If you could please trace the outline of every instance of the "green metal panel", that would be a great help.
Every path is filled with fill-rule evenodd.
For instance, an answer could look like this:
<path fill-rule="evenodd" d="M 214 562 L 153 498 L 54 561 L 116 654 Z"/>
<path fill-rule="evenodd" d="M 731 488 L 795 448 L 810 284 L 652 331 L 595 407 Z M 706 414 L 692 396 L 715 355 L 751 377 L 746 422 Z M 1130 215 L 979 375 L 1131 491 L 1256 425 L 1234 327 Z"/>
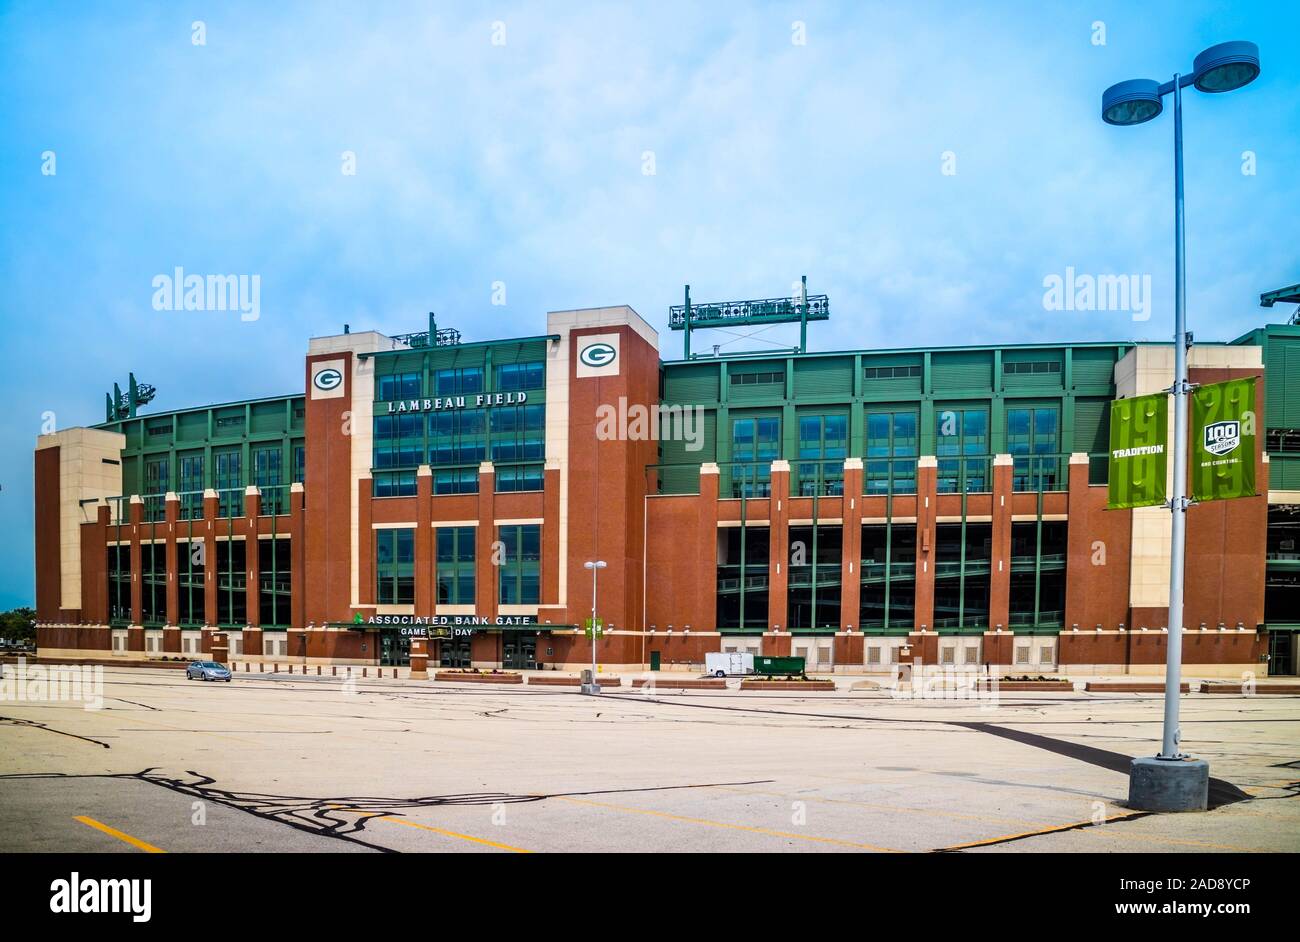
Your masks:
<path fill-rule="evenodd" d="M 689 443 L 681 440 L 662 439 L 660 446 L 660 464 L 680 466 L 660 470 L 660 493 L 682 494 L 699 492 L 699 464 L 716 461 L 717 423 L 717 412 L 706 409 L 700 441 L 703 447 L 697 451 L 688 450 Z"/>
<path fill-rule="evenodd" d="M 794 396 L 824 397 L 828 396 L 847 397 L 853 395 L 853 375 L 854 361 L 852 357 L 836 358 L 798 359 L 793 361 L 794 389 Z"/>
<path fill-rule="evenodd" d="M 1109 440 L 1110 399 L 1075 399 L 1075 408 L 1073 442 L 1073 450 L 1079 452 L 1097 453 L 1107 451 Z"/>
<path fill-rule="evenodd" d="M 993 383 L 992 371 L 993 357 L 991 351 L 945 351 L 933 353 L 931 370 L 932 388 L 936 392 L 990 391 Z"/>
<path fill-rule="evenodd" d="M 283 402 L 264 402 L 250 405 L 250 433 L 284 432 L 286 425 L 286 417 Z"/>
<path fill-rule="evenodd" d="M 1271 340 L 1265 374 L 1266 380 L 1265 386 L 1267 399 L 1265 421 L 1268 427 L 1300 428 L 1300 340 Z"/>
<path fill-rule="evenodd" d="M 1072 381 L 1074 389 L 1082 389 L 1092 387 L 1109 390 L 1113 385 L 1113 373 L 1119 350 L 1115 348 L 1080 348 L 1072 350 Z"/>
<path fill-rule="evenodd" d="M 202 442 L 207 438 L 208 430 L 208 415 L 206 411 L 180 413 L 177 417 L 177 441 L 192 442 Z"/>
<path fill-rule="evenodd" d="M 663 399 L 665 403 L 682 404 L 709 404 L 719 401 L 719 365 L 714 363 L 673 366 L 665 369 L 663 388 Z"/>

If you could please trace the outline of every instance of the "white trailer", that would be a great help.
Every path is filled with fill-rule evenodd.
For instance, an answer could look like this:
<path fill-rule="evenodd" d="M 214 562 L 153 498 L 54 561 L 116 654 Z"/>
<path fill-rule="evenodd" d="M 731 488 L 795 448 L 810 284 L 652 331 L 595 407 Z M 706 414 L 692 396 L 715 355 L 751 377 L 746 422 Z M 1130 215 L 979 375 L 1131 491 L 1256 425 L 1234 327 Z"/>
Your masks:
<path fill-rule="evenodd" d="M 754 655 L 749 653 L 726 652 L 722 653 L 706 653 L 706 671 L 710 676 L 721 677 L 732 675 L 745 675 L 754 673 Z"/>

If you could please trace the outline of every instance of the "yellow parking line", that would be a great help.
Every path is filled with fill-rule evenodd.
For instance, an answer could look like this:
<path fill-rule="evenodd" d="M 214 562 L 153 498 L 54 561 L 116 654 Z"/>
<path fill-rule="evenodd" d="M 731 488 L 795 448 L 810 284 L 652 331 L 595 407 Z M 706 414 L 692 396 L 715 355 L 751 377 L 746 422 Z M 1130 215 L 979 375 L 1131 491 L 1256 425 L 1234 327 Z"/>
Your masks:
<path fill-rule="evenodd" d="M 1146 814 L 1143 812 L 1131 812 L 1107 817 L 1100 822 L 1075 822 L 1001 836 L 949 846 L 939 849 L 946 851 L 954 851 L 1000 843 L 1008 841 L 1049 834 L 1074 829 L 1087 830 L 1082 825 L 1093 827 L 1106 823 Z"/>
<path fill-rule="evenodd" d="M 785 838 L 844 846 L 887 853 L 906 853 L 906 851 L 839 839 L 803 834 L 779 831 L 760 827 L 735 824 L 685 816 L 647 809 L 635 808 L 562 796 L 552 796 L 553 800 L 565 801 L 629 813 L 651 816 L 688 823 L 720 828 L 744 831 Z"/>
<path fill-rule="evenodd" d="M 379 816 L 367 819 L 399 824 L 487 846 L 516 853 L 532 853 L 528 850 L 432 826 L 426 825 L 400 818 L 383 816 Z"/>
<path fill-rule="evenodd" d="M 500 849 L 518 853 L 532 853 L 528 850 L 427 825 L 420 824 L 403 818 L 394 817 L 382 812 L 369 812 L 358 809 L 352 809 L 337 805 L 329 805 L 330 808 L 341 810 L 347 813 L 360 815 L 367 821 L 381 821 L 400 824 Z"/>
<path fill-rule="evenodd" d="M 86 816 L 76 816 L 74 820 L 109 835 L 148 853 L 166 853 L 161 849 Z"/>

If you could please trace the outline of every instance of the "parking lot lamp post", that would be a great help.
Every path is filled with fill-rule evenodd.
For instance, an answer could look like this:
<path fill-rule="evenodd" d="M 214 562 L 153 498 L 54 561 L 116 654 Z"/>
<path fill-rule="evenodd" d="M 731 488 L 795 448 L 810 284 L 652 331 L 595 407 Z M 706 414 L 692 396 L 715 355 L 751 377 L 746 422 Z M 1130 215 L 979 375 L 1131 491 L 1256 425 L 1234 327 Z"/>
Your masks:
<path fill-rule="evenodd" d="M 596 651 L 597 633 L 597 618 L 596 614 L 597 600 L 597 576 L 598 570 L 606 568 L 607 564 L 604 560 L 584 561 L 584 568 L 592 571 L 592 601 L 590 627 L 590 638 L 592 650 L 592 664 L 590 684 L 583 684 L 583 693 L 599 693 L 599 685 L 597 679 L 597 655 Z"/>
<path fill-rule="evenodd" d="M 1173 480 L 1171 500 L 1171 554 L 1163 738 L 1159 756 L 1134 759 L 1131 767 L 1129 805 L 1137 809 L 1152 811 L 1205 810 L 1207 802 L 1208 763 L 1185 756 L 1179 750 L 1179 702 L 1183 616 L 1186 512 L 1190 502 L 1186 494 L 1189 383 L 1187 356 L 1191 340 L 1186 328 L 1184 197 L 1182 147 L 1182 89 L 1189 85 L 1208 93 L 1230 92 L 1253 81 L 1260 72 L 1258 48 L 1254 43 L 1237 41 L 1211 46 L 1196 57 L 1191 75 L 1176 74 L 1166 83 L 1143 79 L 1124 81 L 1107 88 L 1102 97 L 1102 118 L 1106 123 L 1119 126 L 1137 125 L 1158 117 L 1163 108 L 1162 97 L 1172 92 L 1174 109 L 1175 373 L 1173 386 L 1175 422 L 1173 449 Z"/>

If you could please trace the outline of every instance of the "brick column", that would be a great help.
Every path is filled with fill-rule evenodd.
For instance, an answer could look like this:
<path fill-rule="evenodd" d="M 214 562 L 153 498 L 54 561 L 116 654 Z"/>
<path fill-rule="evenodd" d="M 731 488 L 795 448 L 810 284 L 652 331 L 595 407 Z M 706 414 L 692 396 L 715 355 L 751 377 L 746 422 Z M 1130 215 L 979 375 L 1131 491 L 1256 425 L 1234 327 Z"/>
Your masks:
<path fill-rule="evenodd" d="M 429 617 L 433 615 L 436 602 L 436 548 L 432 523 L 432 473 L 429 465 L 422 465 L 417 469 L 416 524 L 414 547 L 415 556 L 414 615 Z M 415 639 L 412 643 L 412 671 L 414 676 Z"/>
<path fill-rule="evenodd" d="M 1010 586 L 1013 477 L 1013 458 L 1008 454 L 997 454 L 993 462 L 993 484 L 991 538 L 989 627 L 994 628 L 998 625 L 1009 627 L 1009 598 Z"/>
<path fill-rule="evenodd" d="M 771 467 L 771 490 L 769 518 L 770 522 L 769 602 L 768 631 L 788 632 L 788 598 L 789 542 L 790 470 L 788 460 L 775 460 Z"/>
<path fill-rule="evenodd" d="M 260 559 L 258 529 L 262 501 L 259 488 L 251 485 L 246 488 L 244 498 L 244 519 L 240 521 L 239 528 L 245 534 L 246 606 L 246 622 L 249 628 L 260 629 Z M 253 640 L 253 653 L 260 654 L 262 649 L 259 630 Z M 246 633 L 244 640 L 244 653 L 250 653 L 249 638 Z"/>
<path fill-rule="evenodd" d="M 496 615 L 499 567 L 493 564 L 493 545 L 497 539 L 494 517 L 495 485 L 495 471 L 492 462 L 486 461 L 479 464 L 478 525 L 476 529 L 476 557 L 475 572 L 476 580 L 475 607 L 477 616 L 491 617 Z"/>
<path fill-rule="evenodd" d="M 131 627 L 142 626 L 143 616 L 143 594 L 144 588 L 142 554 L 140 530 L 143 523 L 144 509 L 142 498 L 138 495 L 132 495 L 129 500 L 130 534 L 130 559 L 132 592 L 131 597 Z M 128 632 L 128 649 L 135 650 L 133 632 Z M 143 650 L 142 637 L 139 650 Z"/>
<path fill-rule="evenodd" d="M 290 616 L 291 628 L 299 631 L 305 628 L 306 559 L 304 528 L 304 485 L 300 482 L 293 482 L 290 487 L 290 515 L 289 534 L 290 538 L 291 596 L 291 611 Z"/>
<path fill-rule="evenodd" d="M 862 500 L 864 488 L 863 462 L 861 458 L 847 458 L 844 465 L 843 508 L 843 542 L 841 568 L 841 596 L 840 629 L 861 632 L 859 622 L 861 582 Z"/>
<path fill-rule="evenodd" d="M 1089 464 L 1087 453 L 1075 453 L 1070 456 L 1068 470 L 1068 494 L 1067 565 L 1066 592 L 1063 631 L 1069 631 L 1072 625 L 1077 624 L 1086 629 L 1094 626 L 1087 623 L 1086 614 L 1089 608 L 1088 592 L 1091 587 L 1084 566 L 1090 564 L 1092 553 L 1092 541 L 1097 538 L 1090 526 L 1088 502 Z M 1114 628 L 1117 626 L 1106 624 L 1104 628 Z"/>
<path fill-rule="evenodd" d="M 216 523 L 219 506 L 219 498 L 215 489 L 204 490 L 203 503 L 204 524 L 202 533 L 205 588 L 204 596 L 205 606 L 204 619 L 205 627 L 210 630 L 217 625 L 217 590 L 216 569 L 217 563 L 216 540 Z M 207 642 L 209 648 L 212 642 L 209 631 Z"/>
<path fill-rule="evenodd" d="M 699 548 L 698 575 L 696 582 L 698 595 L 691 623 L 706 631 L 717 631 L 717 582 L 718 504 L 720 484 L 719 466 L 715 463 L 710 462 L 701 464 L 699 483 L 700 492 L 697 522 L 697 544 Z"/>
<path fill-rule="evenodd" d="M 543 606 L 558 606 L 560 601 L 559 592 L 560 569 L 567 563 L 560 558 L 559 542 L 560 530 L 558 523 L 560 519 L 560 462 L 552 457 L 546 461 L 544 473 L 543 516 L 548 525 L 542 528 L 541 598 Z"/>
<path fill-rule="evenodd" d="M 923 456 L 918 459 L 917 476 L 917 532 L 916 591 L 914 627 L 918 628 L 922 625 L 932 626 L 934 617 L 934 571 L 937 506 L 937 459 L 933 456 Z"/>
<path fill-rule="evenodd" d="M 372 525 L 373 515 L 372 510 L 373 480 L 369 474 L 365 474 L 357 480 L 357 530 L 356 534 L 357 548 L 357 608 L 373 608 L 377 602 L 376 579 L 376 535 Z M 326 612 L 327 619 L 334 619 L 340 616 L 332 612 Z"/>
<path fill-rule="evenodd" d="M 168 492 L 165 496 L 165 513 L 166 529 L 165 564 L 167 581 L 165 592 L 165 625 L 170 628 L 179 626 L 179 552 L 176 540 L 179 517 L 179 496 L 173 492 Z M 168 643 L 171 639 L 165 630 L 163 648 L 165 652 L 176 653 L 180 651 L 179 642 L 179 634 L 176 635 L 176 646 L 174 650 Z"/>

